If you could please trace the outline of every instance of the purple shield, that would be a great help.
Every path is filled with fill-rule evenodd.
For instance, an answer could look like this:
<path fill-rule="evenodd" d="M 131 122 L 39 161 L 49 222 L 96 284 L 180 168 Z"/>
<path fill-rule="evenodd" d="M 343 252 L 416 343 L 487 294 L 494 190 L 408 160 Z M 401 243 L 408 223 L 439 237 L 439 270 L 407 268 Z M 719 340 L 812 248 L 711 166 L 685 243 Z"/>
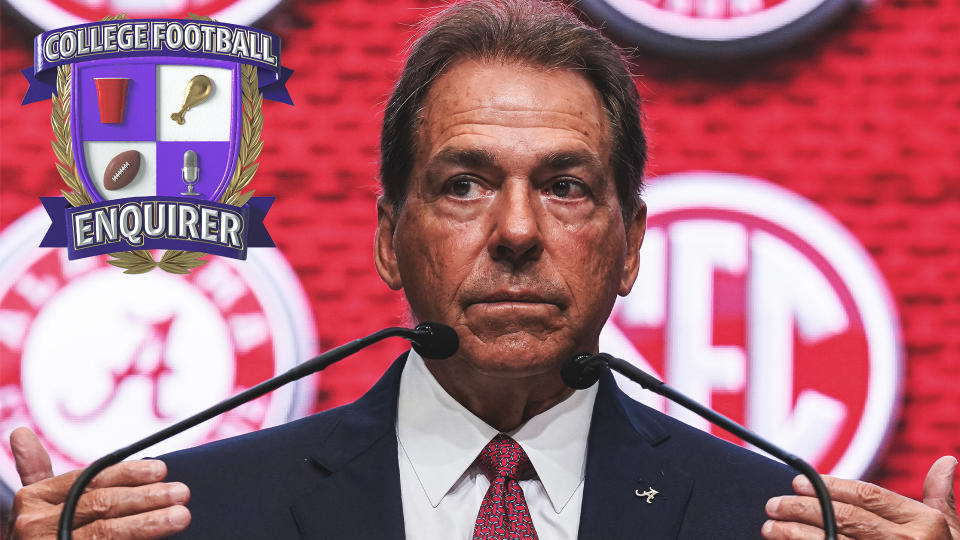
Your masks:
<path fill-rule="evenodd" d="M 94 202 L 131 197 L 191 197 L 201 200 L 218 201 L 234 173 L 238 154 L 242 108 L 239 64 L 227 61 L 179 58 L 173 63 L 162 57 L 143 57 L 100 61 L 81 62 L 72 65 L 71 127 L 74 153 L 78 175 Z M 185 155 L 189 150 L 196 153 L 196 167 L 185 167 Z M 122 107 L 122 122 L 108 122 L 115 119 L 119 100 Z M 183 124 L 179 123 L 170 116 L 183 111 Z M 125 92 L 119 99 L 117 91 L 125 85 Z M 199 91 L 209 86 L 209 92 Z"/>

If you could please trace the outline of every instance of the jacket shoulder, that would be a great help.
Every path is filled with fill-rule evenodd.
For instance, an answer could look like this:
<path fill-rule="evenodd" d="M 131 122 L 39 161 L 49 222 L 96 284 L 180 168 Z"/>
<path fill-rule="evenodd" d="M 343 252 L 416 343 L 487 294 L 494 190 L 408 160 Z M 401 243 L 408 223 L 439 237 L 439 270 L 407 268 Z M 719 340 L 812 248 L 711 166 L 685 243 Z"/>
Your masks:
<path fill-rule="evenodd" d="M 168 468 L 167 480 L 184 482 L 190 489 L 191 525 L 178 538 L 298 538 L 297 523 L 291 511 L 302 499 L 307 498 L 322 485 L 337 485 L 331 470 L 347 465 L 372 448 L 380 449 L 379 459 L 387 463 L 391 458 L 396 469 L 396 439 L 384 439 L 394 433 L 397 390 L 405 358 L 402 354 L 373 387 L 355 402 L 278 426 L 160 456 Z"/>
<path fill-rule="evenodd" d="M 311 452 L 320 447 L 334 429 L 350 412 L 349 405 L 313 415 L 282 425 L 159 456 L 168 468 L 167 481 L 184 482 L 190 488 L 190 500 L 187 505 L 192 517 L 190 526 L 175 538 L 245 538 L 262 537 L 266 534 L 276 538 L 298 538 L 294 520 L 290 518 L 290 505 L 300 497 L 314 489 L 314 482 L 325 473 L 311 458 Z"/>
<path fill-rule="evenodd" d="M 637 414 L 655 415 L 658 421 L 666 430 L 672 440 L 671 445 L 696 450 L 691 452 L 681 451 L 679 455 L 694 470 L 704 470 L 719 467 L 715 472 L 719 475 L 737 472 L 758 471 L 759 475 L 776 483 L 786 477 L 791 478 L 798 473 L 785 464 L 757 452 L 732 443 L 719 437 L 701 430 L 637 402 L 632 402 L 638 410 Z"/>
<path fill-rule="evenodd" d="M 767 518 L 764 509 L 767 500 L 774 496 L 794 494 L 790 481 L 799 473 L 785 464 L 754 451 L 739 446 L 626 398 L 624 404 L 628 415 L 635 421 L 654 421 L 660 425 L 665 436 L 654 445 L 663 447 L 673 464 L 673 468 L 689 476 L 692 485 L 679 538 L 760 538 L 760 527 Z"/>
<path fill-rule="evenodd" d="M 318 413 L 280 425 L 208 443 L 195 447 L 168 453 L 157 458 L 166 462 L 172 473 L 174 469 L 186 471 L 197 465 L 207 465 L 210 459 L 233 462 L 239 464 L 246 460 L 254 459 L 261 463 L 265 455 L 288 457 L 290 453 L 303 453 L 307 443 L 311 441 L 321 443 L 344 417 L 349 416 L 351 404 Z"/>

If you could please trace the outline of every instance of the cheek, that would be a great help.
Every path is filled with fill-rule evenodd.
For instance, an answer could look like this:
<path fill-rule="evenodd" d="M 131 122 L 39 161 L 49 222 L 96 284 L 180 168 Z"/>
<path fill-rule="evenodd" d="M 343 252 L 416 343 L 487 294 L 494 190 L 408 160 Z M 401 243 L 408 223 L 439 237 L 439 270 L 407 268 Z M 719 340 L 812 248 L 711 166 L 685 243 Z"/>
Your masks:
<path fill-rule="evenodd" d="M 606 224 L 589 224 L 579 227 L 564 228 L 565 241 L 559 242 L 560 249 L 554 250 L 560 272 L 574 296 L 575 301 L 581 310 L 588 311 L 604 310 L 616 296 L 625 261 L 625 239 L 622 227 L 610 226 Z"/>
<path fill-rule="evenodd" d="M 441 303 L 448 305 L 452 303 L 455 291 L 470 273 L 477 256 L 477 233 L 461 224 L 439 223 L 434 219 L 424 217 L 412 218 L 401 230 L 396 248 L 400 272 L 408 297 L 419 303 L 430 303 L 432 306 L 411 306 L 431 312 L 444 307 Z"/>

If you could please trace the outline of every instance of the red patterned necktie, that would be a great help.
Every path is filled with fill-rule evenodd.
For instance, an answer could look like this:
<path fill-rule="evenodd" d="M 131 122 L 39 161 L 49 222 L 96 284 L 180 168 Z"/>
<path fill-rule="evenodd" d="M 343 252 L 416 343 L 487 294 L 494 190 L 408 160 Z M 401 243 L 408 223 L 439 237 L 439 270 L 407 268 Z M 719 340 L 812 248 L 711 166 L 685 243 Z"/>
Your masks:
<path fill-rule="evenodd" d="M 532 466 L 528 457 L 520 445 L 510 437 L 500 434 L 490 441 L 478 457 L 478 462 L 491 482 L 479 509 L 472 540 L 538 540 L 523 492 L 518 481 Z"/>

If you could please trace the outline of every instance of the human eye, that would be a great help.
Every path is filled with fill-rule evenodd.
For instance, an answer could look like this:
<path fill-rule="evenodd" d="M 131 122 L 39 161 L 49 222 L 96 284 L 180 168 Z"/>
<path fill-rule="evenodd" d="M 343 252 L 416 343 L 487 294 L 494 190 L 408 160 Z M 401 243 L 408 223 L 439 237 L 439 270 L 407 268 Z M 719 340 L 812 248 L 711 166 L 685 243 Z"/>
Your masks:
<path fill-rule="evenodd" d="M 587 188 L 582 182 L 569 178 L 561 178 L 551 183 L 545 187 L 543 191 L 545 195 L 558 199 L 569 200 L 574 200 L 581 199 L 587 196 Z"/>
<path fill-rule="evenodd" d="M 485 195 L 487 191 L 476 179 L 468 176 L 461 175 L 453 178 L 448 181 L 445 188 L 445 193 L 457 199 L 470 200 L 479 198 Z"/>

